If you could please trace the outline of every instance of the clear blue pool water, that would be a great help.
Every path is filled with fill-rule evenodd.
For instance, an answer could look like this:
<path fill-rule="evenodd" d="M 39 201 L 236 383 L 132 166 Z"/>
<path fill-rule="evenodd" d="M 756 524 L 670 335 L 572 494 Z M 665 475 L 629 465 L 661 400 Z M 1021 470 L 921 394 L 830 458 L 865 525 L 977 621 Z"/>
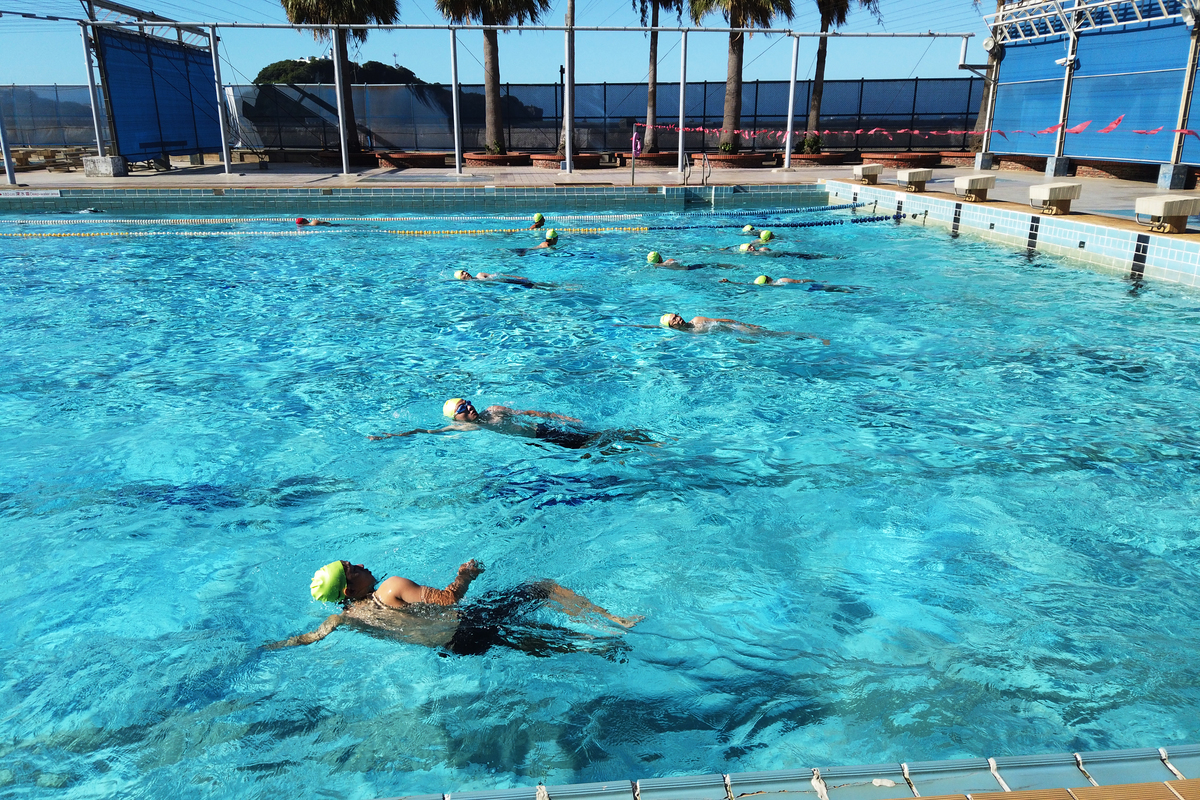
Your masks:
<path fill-rule="evenodd" d="M 7 239 L 0 241 L 0 506 L 4 546 L 0 586 L 0 794 L 16 797 L 183 797 L 378 796 L 670 775 L 1168 745 L 1200 740 L 1197 683 L 1200 299 L 1192 290 L 1128 282 L 935 230 L 889 224 L 784 230 L 779 249 L 818 257 L 765 260 L 710 251 L 744 241 L 729 228 L 564 236 L 558 253 L 514 255 L 537 234 L 403 238 L 378 229 L 482 227 L 477 221 L 428 221 L 355 226 L 291 237 Z M 472 595 L 550 576 L 620 614 L 644 614 L 620 659 L 579 652 L 538 659 L 506 648 L 463 658 L 341 629 L 315 645 L 267 653 L 259 645 L 315 628 L 330 610 L 308 599 L 312 571 L 338 557 L 439 586 L 470 556 L 488 564 Z M 650 430 L 662 446 L 572 450 L 488 431 L 368 442 L 367 434 L 441 425 L 440 406 L 448 396 L 576 415 L 591 427 Z M 683 334 L 648 328 L 664 311 L 732 318 L 831 340 Z M 724 284 L 763 272 L 864 288 L 845 294 Z M 563 284 L 553 292 L 451 281 L 458 266 Z M 689 261 L 724 261 L 735 268 L 674 272 L 646 267 L 648 249 Z M 729 219 L 763 224 L 847 215 L 745 212 Z M 130 225 L 95 223 L 25 232 L 132 230 Z M 287 230 L 278 223 L 233 223 L 204 231 Z M 644 218 L 651 225 L 705 222 L 703 214 Z"/>

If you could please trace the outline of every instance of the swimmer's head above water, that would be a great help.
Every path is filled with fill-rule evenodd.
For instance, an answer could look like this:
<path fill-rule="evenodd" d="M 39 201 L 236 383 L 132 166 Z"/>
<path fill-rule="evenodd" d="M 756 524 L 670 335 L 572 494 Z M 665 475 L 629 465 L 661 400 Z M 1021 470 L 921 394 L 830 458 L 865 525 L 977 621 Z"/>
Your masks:
<path fill-rule="evenodd" d="M 308 224 L 308 220 L 302 217 L 298 217 L 295 221 L 297 225 L 304 225 Z"/>
<path fill-rule="evenodd" d="M 756 277 L 753 284 L 760 285 L 766 285 L 771 283 L 771 278 L 766 275 L 761 275 Z"/>
<path fill-rule="evenodd" d="M 745 233 L 752 233 L 756 230 L 753 225 L 748 224 L 743 227 L 742 231 Z"/>
<path fill-rule="evenodd" d="M 472 280 L 473 276 L 467 271 L 461 269 L 454 272 L 454 278 L 457 280 Z"/>
<path fill-rule="evenodd" d="M 535 224 L 539 224 L 544 222 L 544 218 L 543 214 L 539 213 L 535 213 L 533 220 Z"/>
<path fill-rule="evenodd" d="M 660 253 L 656 251 L 650 251 L 647 255 L 646 259 L 649 264 L 654 264 L 662 263 L 663 259 Z"/>
<path fill-rule="evenodd" d="M 675 328 L 686 324 L 686 320 L 676 313 L 664 313 L 660 318 L 660 324 L 662 327 Z"/>
<path fill-rule="evenodd" d="M 558 239 L 558 232 L 554 229 L 550 229 L 546 231 L 545 237 L 546 241 L 552 245 L 556 243 Z"/>
<path fill-rule="evenodd" d="M 764 242 L 768 242 L 774 238 L 774 234 L 769 230 L 762 230 L 759 235 L 760 240 Z"/>
<path fill-rule="evenodd" d="M 310 592 L 314 600 L 326 602 L 337 602 L 347 599 L 360 599 L 370 594 L 377 582 L 373 574 L 361 564 L 355 565 L 339 560 L 330 563 L 316 571 L 310 583 Z"/>
<path fill-rule="evenodd" d="M 754 248 L 752 244 L 748 242 L 740 244 L 738 248 L 739 252 L 750 252 L 754 250 Z"/>
<path fill-rule="evenodd" d="M 443 415 L 449 417 L 456 421 L 473 421 L 477 420 L 479 416 L 471 401 L 456 397 L 446 401 L 443 406 Z"/>

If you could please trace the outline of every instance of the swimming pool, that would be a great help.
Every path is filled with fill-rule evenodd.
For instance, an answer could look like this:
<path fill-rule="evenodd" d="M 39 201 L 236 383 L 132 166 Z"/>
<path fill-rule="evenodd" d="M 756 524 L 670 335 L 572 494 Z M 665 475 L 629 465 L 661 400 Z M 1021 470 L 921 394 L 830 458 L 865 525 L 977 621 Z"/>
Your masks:
<path fill-rule="evenodd" d="M 738 244 L 737 225 L 847 218 L 848 211 L 790 214 L 757 212 L 559 220 L 558 229 L 728 223 L 725 227 L 565 235 L 556 253 L 514 254 L 538 234 L 399 236 L 381 230 L 520 227 L 503 219 L 367 222 L 294 236 L 279 222 L 205 224 L 212 237 L 178 238 L 179 225 L 37 225 L 40 232 L 162 232 L 168 236 L 7 239 L 0 244 L 3 373 L 0 508 L 4 524 L 0 784 L 21 796 L 239 797 L 322 792 L 354 797 L 829 764 L 1133 747 L 1196 741 L 1197 492 L 1200 301 L 1189 289 L 1137 285 L 912 224 L 781 229 L 779 249 L 808 256 L 762 260 L 714 249 Z M 576 652 L 543 659 L 504 649 L 466 658 L 341 630 L 311 646 L 266 653 L 259 645 L 315 628 L 329 611 L 307 597 L 312 571 L 338 556 L 441 587 L 470 556 L 488 564 L 472 595 L 550 576 L 619 614 L 645 614 L 616 658 Z M 576 450 L 486 431 L 368 442 L 368 434 L 442 425 L 441 402 L 450 396 L 576 415 L 592 428 L 647 430 L 659 443 Z M 736 319 L 831 341 L 718 333 L 701 336 L 650 328 L 665 311 Z M 456 268 L 508 272 L 559 285 L 549 290 L 451 281 Z M 850 294 L 740 285 L 762 272 L 860 288 Z M 730 267 L 681 271 L 648 268 L 646 251 Z"/>

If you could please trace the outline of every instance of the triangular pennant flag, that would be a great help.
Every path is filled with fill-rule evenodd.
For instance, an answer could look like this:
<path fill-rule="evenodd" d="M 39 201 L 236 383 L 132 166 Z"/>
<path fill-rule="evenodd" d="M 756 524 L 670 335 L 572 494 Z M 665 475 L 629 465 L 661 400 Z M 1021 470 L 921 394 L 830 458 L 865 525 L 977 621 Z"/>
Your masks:
<path fill-rule="evenodd" d="M 1054 133 L 1064 126 L 1060 123 L 1043 130 L 1039 131 L 1038 130 L 1038 134 L 1045 134 Z"/>
<path fill-rule="evenodd" d="M 1092 120 L 1088 120 L 1078 125 L 1066 129 L 1065 133 L 1073 134 L 1077 134 L 1081 133 L 1091 124 Z"/>
<path fill-rule="evenodd" d="M 1158 133 L 1163 130 L 1163 126 L 1161 126 L 1152 130 L 1134 130 L 1133 132 L 1136 134 L 1153 135 Z"/>
<path fill-rule="evenodd" d="M 1097 131 L 1097 133 L 1109 133 L 1116 129 L 1121 123 L 1124 118 L 1125 114 L 1123 114 L 1103 128 Z"/>

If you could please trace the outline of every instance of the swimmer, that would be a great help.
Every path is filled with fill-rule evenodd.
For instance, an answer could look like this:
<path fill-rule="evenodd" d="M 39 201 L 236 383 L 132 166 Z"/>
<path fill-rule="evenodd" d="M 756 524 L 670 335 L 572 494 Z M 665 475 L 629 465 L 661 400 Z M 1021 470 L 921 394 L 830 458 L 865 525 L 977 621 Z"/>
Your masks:
<path fill-rule="evenodd" d="M 724 331 L 757 335 L 778 336 L 799 336 L 805 338 L 819 339 L 824 345 L 829 345 L 829 340 L 810 334 L 786 331 L 772 331 L 760 326 L 725 318 L 713 318 L 697 316 L 688 321 L 676 313 L 665 313 L 660 318 L 659 325 L 669 329 L 692 333 L 706 333 Z"/>
<path fill-rule="evenodd" d="M 469 400 L 456 397 L 447 400 L 443 407 L 443 414 L 452 420 L 451 424 L 437 429 L 414 429 L 406 432 L 367 436 L 369 440 L 374 441 L 423 433 L 432 434 L 475 431 L 486 428 L 501 433 L 542 441 L 569 449 L 580 449 L 596 446 L 604 447 L 621 442 L 659 446 L 650 436 L 638 430 L 627 431 L 623 430 L 589 431 L 550 423 L 530 422 L 521 418 L 530 417 L 575 424 L 582 423 L 579 419 L 550 412 L 531 410 L 519 410 L 497 405 L 490 406 L 479 413 Z"/>
<path fill-rule="evenodd" d="M 646 260 L 648 264 L 655 267 L 669 269 L 684 271 L 690 271 L 703 268 L 707 265 L 702 264 L 694 265 L 687 265 L 672 258 L 664 260 L 659 251 L 652 251 L 647 254 Z"/>
<path fill-rule="evenodd" d="M 763 229 L 765 230 L 760 231 L 758 238 L 764 243 L 768 242 L 775 238 L 775 237 L 772 231 Z"/>
<path fill-rule="evenodd" d="M 465 281 L 486 281 L 503 283 L 521 286 L 526 288 L 549 289 L 555 288 L 555 284 L 536 282 L 520 276 L 498 273 L 487 273 L 481 272 L 471 275 L 468 271 L 460 269 L 454 272 L 454 279 Z"/>
<path fill-rule="evenodd" d="M 757 237 L 759 234 L 758 230 L 752 225 L 748 224 L 741 229 L 741 234 L 745 235 L 749 235 Z"/>
<path fill-rule="evenodd" d="M 321 226 L 336 226 L 335 224 L 327 221 L 316 219 L 309 219 L 301 217 L 297 217 L 295 221 L 297 225 L 302 227 Z"/>
<path fill-rule="evenodd" d="M 777 286 L 792 284 L 798 284 L 807 285 L 809 291 L 817 291 L 851 293 L 861 287 L 853 287 L 837 286 L 818 282 L 813 279 L 803 279 L 781 278 L 773 279 L 766 275 L 760 275 L 751 283 L 734 282 L 727 279 L 722 279 L 717 282 L 744 285 Z"/>
<path fill-rule="evenodd" d="M 544 216 L 540 213 L 536 213 L 533 219 L 533 223 L 527 230 L 539 229 L 543 226 L 545 221 Z"/>
<path fill-rule="evenodd" d="M 517 248 L 512 251 L 521 257 L 533 250 L 540 249 L 552 249 L 558 244 L 558 232 L 554 229 L 548 229 L 545 234 L 545 239 L 540 243 L 534 247 L 530 248 Z"/>
<path fill-rule="evenodd" d="M 444 590 L 422 585 L 396 575 L 379 582 L 365 566 L 342 560 L 332 562 L 316 572 L 309 586 L 314 600 L 342 603 L 342 611 L 328 617 L 316 630 L 263 646 L 268 650 L 317 643 L 343 624 L 373 635 L 442 649 L 457 655 L 481 655 L 494 646 L 508 647 L 540 657 L 556 652 L 591 651 L 603 656 L 619 655 L 622 650 L 618 636 L 641 620 L 641 616 L 619 617 L 550 579 L 527 583 L 505 592 L 491 592 L 474 601 L 459 605 L 472 582 L 485 570 L 475 559 L 460 565 L 455 579 Z M 607 628 L 606 622 L 621 629 L 600 637 L 540 623 L 533 613 L 549 606 L 572 617 L 596 620 L 597 627 Z"/>

